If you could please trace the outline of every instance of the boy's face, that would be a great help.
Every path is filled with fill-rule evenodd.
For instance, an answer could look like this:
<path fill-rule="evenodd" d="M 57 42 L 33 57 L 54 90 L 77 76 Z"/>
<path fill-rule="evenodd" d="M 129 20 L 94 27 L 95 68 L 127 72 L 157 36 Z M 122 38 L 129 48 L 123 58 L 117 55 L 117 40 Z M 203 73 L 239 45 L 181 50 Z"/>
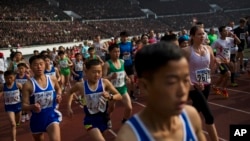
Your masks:
<path fill-rule="evenodd" d="M 59 56 L 61 60 L 62 59 L 64 58 L 64 54 L 60 54 Z"/>
<path fill-rule="evenodd" d="M 26 71 L 26 67 L 22 66 L 18 67 L 18 72 L 22 74 L 24 74 Z"/>
<path fill-rule="evenodd" d="M 82 56 L 81 55 L 77 55 L 76 58 L 78 61 L 82 59 Z"/>
<path fill-rule="evenodd" d="M 183 58 L 179 60 L 174 60 L 169 62 L 164 66 L 158 69 L 152 76 L 152 80 L 150 80 L 142 79 L 141 83 L 144 83 L 143 89 L 148 96 L 148 105 L 159 114 L 162 116 L 169 117 L 169 116 L 176 115 L 180 114 L 185 105 L 186 101 L 187 102 L 190 85 L 189 68 L 187 60 Z"/>
<path fill-rule="evenodd" d="M 34 60 L 30 66 L 32 71 L 35 75 L 40 75 L 44 74 L 45 66 L 45 61 L 42 59 L 38 59 Z"/>
<path fill-rule="evenodd" d="M 118 59 L 120 55 L 120 49 L 118 48 L 114 48 L 110 53 L 111 58 L 114 59 Z"/>
<path fill-rule="evenodd" d="M 15 80 L 15 75 L 11 75 L 7 76 L 4 76 L 6 84 L 12 84 Z"/>
<path fill-rule="evenodd" d="M 90 67 L 86 72 L 86 73 L 88 80 L 92 81 L 93 82 L 97 82 L 102 76 L 102 66 L 100 65 L 94 65 Z"/>
<path fill-rule="evenodd" d="M 22 54 L 21 53 L 17 53 L 15 56 L 16 61 L 17 60 L 21 60 L 22 58 Z"/>
<path fill-rule="evenodd" d="M 95 53 L 95 50 L 90 50 L 89 53 L 92 57 Z"/>
<path fill-rule="evenodd" d="M 48 66 L 51 64 L 51 60 L 48 58 L 46 58 L 45 61 L 45 65 Z"/>

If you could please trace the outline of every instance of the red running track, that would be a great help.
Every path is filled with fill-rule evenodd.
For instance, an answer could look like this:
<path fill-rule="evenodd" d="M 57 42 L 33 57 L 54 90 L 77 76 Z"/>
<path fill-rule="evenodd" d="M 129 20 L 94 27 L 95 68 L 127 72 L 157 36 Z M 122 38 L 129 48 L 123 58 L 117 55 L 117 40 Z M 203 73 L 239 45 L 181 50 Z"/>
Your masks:
<path fill-rule="evenodd" d="M 219 136 L 222 141 L 226 140 L 227 141 L 229 140 L 229 124 L 250 124 L 250 89 L 249 85 L 250 81 L 250 77 L 246 74 L 242 75 L 242 76 L 237 78 L 237 82 L 239 86 L 235 88 L 229 87 L 229 98 L 225 100 L 222 96 L 211 93 L 208 101 L 215 118 L 215 122 Z M 91 141 L 85 130 L 82 123 L 84 115 L 82 109 L 78 103 L 73 103 L 72 108 L 74 112 L 74 116 L 71 118 L 68 117 L 66 111 L 66 95 L 59 109 L 63 115 L 63 120 L 60 125 L 61 131 L 62 141 Z M 123 113 L 122 103 L 118 102 L 117 106 L 112 116 L 112 121 L 113 125 L 112 132 L 107 132 L 105 135 L 107 141 L 113 141 L 117 132 L 121 126 L 121 121 Z M 6 113 L 4 112 L 3 103 L 1 98 L 0 107 L 0 141 L 10 141 L 10 127 Z M 32 137 L 29 128 L 29 122 L 26 122 L 17 127 L 17 141 L 31 141 Z M 138 112 L 144 108 L 145 104 L 145 98 L 143 95 L 139 95 L 139 100 L 135 103 L 133 103 L 133 113 Z M 212 77 L 216 80 L 216 75 Z M 45 140 L 48 140 L 47 135 Z"/>

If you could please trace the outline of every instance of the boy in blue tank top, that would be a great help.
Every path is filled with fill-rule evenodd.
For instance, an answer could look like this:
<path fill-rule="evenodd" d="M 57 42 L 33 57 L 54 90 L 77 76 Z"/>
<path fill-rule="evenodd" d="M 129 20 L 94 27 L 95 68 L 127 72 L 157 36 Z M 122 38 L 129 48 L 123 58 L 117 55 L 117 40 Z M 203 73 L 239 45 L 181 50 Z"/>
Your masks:
<path fill-rule="evenodd" d="M 59 71 L 57 67 L 56 67 L 52 64 L 51 63 L 51 57 L 47 55 L 44 56 L 45 64 L 45 69 L 44 73 L 47 75 L 53 76 L 57 76 L 56 77 L 59 83 L 61 80 L 61 79 Z"/>
<path fill-rule="evenodd" d="M 135 67 L 139 81 L 139 86 L 147 96 L 147 103 L 145 108 L 141 112 L 136 114 L 125 123 L 118 133 L 116 141 L 151 141 L 162 140 L 169 141 L 167 140 L 178 141 L 206 141 L 205 137 L 202 131 L 201 121 L 197 112 L 193 107 L 186 105 L 187 100 L 190 87 L 189 70 L 188 62 L 182 53 L 180 48 L 172 43 L 167 43 L 162 42 L 145 46 L 135 54 Z"/>
<path fill-rule="evenodd" d="M 11 70 L 7 70 L 9 71 L 4 72 L 4 75 L 5 83 L 0 85 L 0 98 L 3 94 L 4 98 L 4 103 L 6 113 L 7 112 L 11 125 L 11 139 L 12 141 L 16 141 L 16 125 L 17 127 L 20 123 L 21 111 L 21 96 L 20 92 L 22 89 L 22 85 L 19 83 L 15 82 L 15 72 Z"/>
<path fill-rule="evenodd" d="M 24 63 L 19 63 L 17 66 L 18 69 L 18 73 L 16 75 L 16 79 L 15 79 L 17 83 L 19 83 L 23 85 L 25 84 L 23 83 L 26 83 L 30 77 L 29 74 L 26 73 L 28 68 L 26 64 Z M 24 111 L 22 111 L 22 113 L 21 122 L 25 122 L 27 120 L 28 122 L 29 118 L 30 118 L 28 113 Z"/>
<path fill-rule="evenodd" d="M 33 56 L 29 59 L 30 67 L 34 75 L 33 77 L 24 84 L 22 94 L 22 102 L 23 110 L 31 111 L 32 113 L 30 120 L 30 127 L 33 137 L 35 141 L 43 141 L 44 132 L 47 132 L 50 141 L 61 141 L 59 123 L 62 119 L 62 116 L 60 112 L 56 110 L 56 106 L 61 100 L 61 95 L 62 91 L 55 76 L 49 76 L 44 74 L 45 68 L 45 61 L 43 56 L 37 55 L 38 56 Z"/>
<path fill-rule="evenodd" d="M 70 89 L 69 93 L 70 95 L 68 101 L 68 112 L 69 116 L 72 116 L 73 112 L 71 108 L 72 98 L 73 100 L 73 95 L 71 94 L 78 92 L 84 97 L 86 104 L 84 107 L 85 116 L 84 119 L 84 126 L 88 133 L 91 137 L 91 141 L 105 141 L 104 137 L 103 137 L 102 133 L 108 129 L 107 123 L 108 121 L 107 109 L 108 105 L 107 104 L 108 100 L 121 100 L 122 98 L 118 91 L 116 89 L 111 83 L 110 81 L 106 79 L 102 79 L 102 66 L 100 61 L 95 59 L 91 60 L 89 60 L 86 64 L 86 71 L 87 79 L 82 82 L 78 82 Z M 113 94 L 111 96 L 109 92 Z"/>

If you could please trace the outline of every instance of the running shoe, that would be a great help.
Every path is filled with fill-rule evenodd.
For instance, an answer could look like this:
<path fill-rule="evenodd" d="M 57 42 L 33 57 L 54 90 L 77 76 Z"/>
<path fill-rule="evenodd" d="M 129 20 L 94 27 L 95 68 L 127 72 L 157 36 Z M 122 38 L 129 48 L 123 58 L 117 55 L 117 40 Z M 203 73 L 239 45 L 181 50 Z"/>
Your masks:
<path fill-rule="evenodd" d="M 23 122 L 24 123 L 26 119 L 25 115 L 22 115 L 21 118 L 21 122 Z"/>
<path fill-rule="evenodd" d="M 233 87 L 237 87 L 239 85 L 236 83 L 231 83 L 232 88 Z"/>
<path fill-rule="evenodd" d="M 28 121 L 30 120 L 30 118 L 29 114 L 26 114 L 25 116 L 25 120 Z"/>
<path fill-rule="evenodd" d="M 220 89 L 215 87 L 212 88 L 215 94 L 217 95 L 221 95 L 222 93 Z"/>
<path fill-rule="evenodd" d="M 108 129 L 112 129 L 112 121 L 110 119 L 107 123 Z"/>
<path fill-rule="evenodd" d="M 230 97 L 229 96 L 228 91 L 225 89 L 221 91 L 223 96 L 226 98 Z"/>

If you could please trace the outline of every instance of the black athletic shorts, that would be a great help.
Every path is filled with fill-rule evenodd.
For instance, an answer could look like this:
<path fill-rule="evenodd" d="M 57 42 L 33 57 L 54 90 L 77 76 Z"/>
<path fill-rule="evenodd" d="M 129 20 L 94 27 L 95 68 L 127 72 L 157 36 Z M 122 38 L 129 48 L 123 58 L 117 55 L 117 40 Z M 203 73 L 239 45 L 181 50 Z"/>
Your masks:
<path fill-rule="evenodd" d="M 231 62 L 235 63 L 236 61 L 236 54 L 231 54 L 230 57 L 230 62 Z"/>
<path fill-rule="evenodd" d="M 224 74 L 229 71 L 228 65 L 224 63 L 221 63 L 219 66 L 220 74 Z"/>

